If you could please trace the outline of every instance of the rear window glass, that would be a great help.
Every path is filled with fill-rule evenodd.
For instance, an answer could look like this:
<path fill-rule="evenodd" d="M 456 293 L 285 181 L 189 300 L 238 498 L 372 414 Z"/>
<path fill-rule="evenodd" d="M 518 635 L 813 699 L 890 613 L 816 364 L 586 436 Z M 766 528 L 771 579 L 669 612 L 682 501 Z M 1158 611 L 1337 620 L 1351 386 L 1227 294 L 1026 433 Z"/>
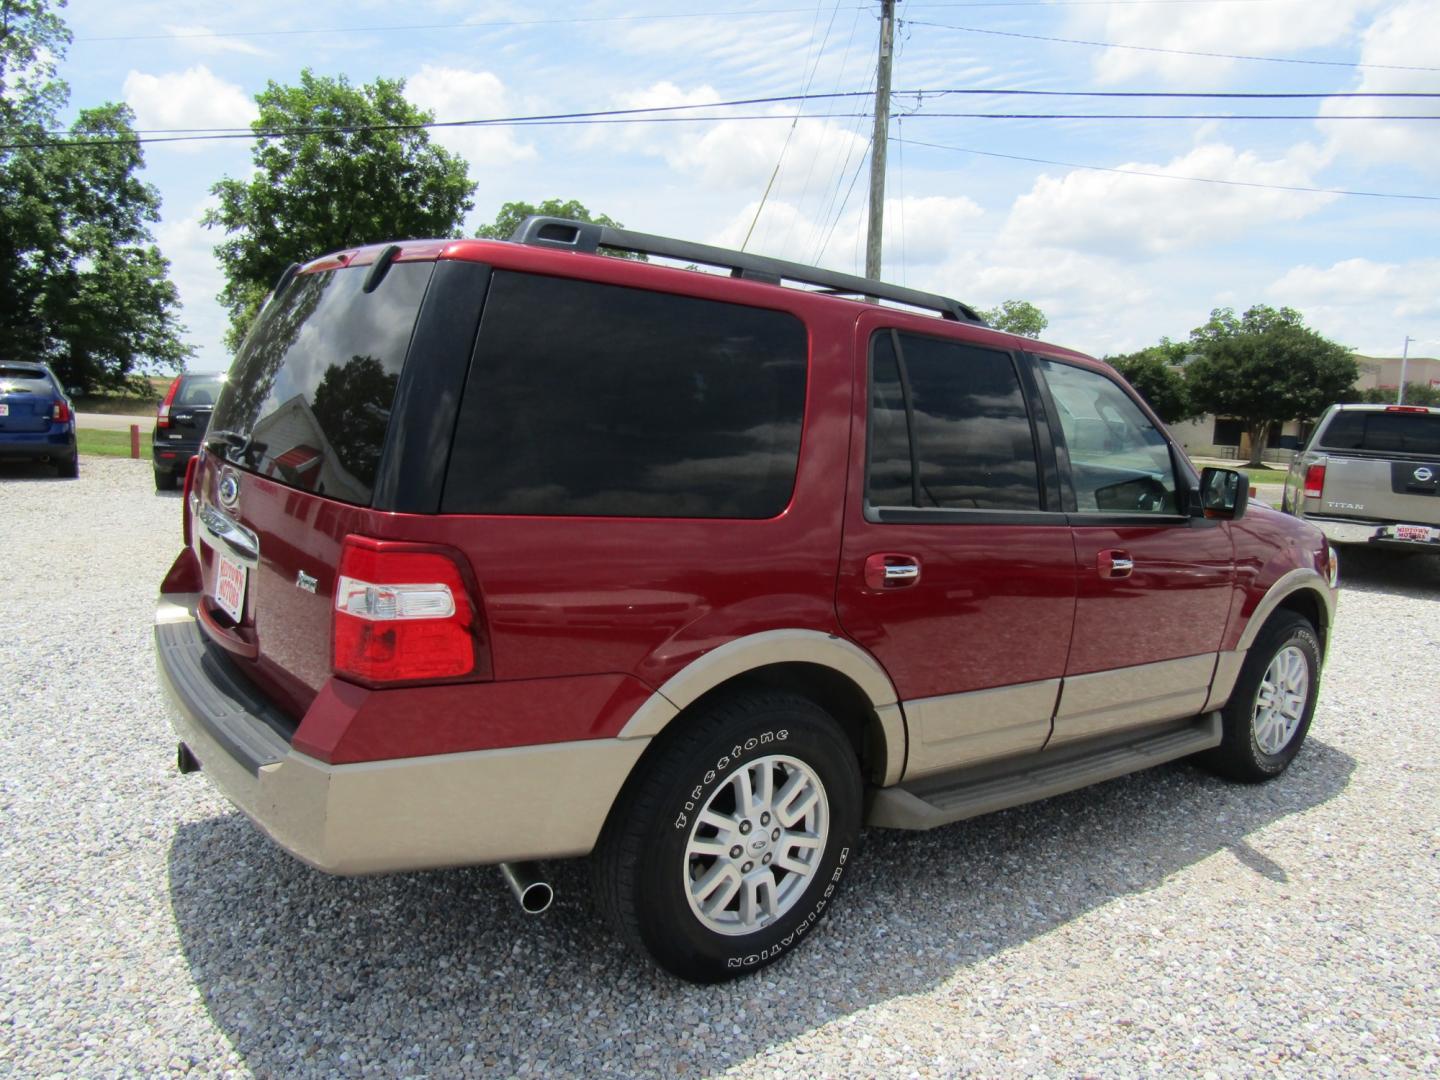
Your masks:
<path fill-rule="evenodd" d="M 0 378 L 8 382 L 18 382 L 22 381 L 43 383 L 48 388 L 50 381 L 48 376 L 44 369 L 29 366 L 9 365 L 2 365 L 0 369 Z"/>
<path fill-rule="evenodd" d="M 450 512 L 540 515 L 767 518 L 786 508 L 794 484 L 806 391 L 807 337 L 802 322 L 783 312 L 565 279 L 497 271 L 487 300 L 475 358 L 463 399 L 442 506 Z"/>
<path fill-rule="evenodd" d="M 418 312 L 434 266 L 433 262 L 395 263 L 372 293 L 361 291 L 369 266 L 297 276 L 283 296 L 262 314 L 228 373 L 211 419 L 211 434 L 229 432 L 249 442 L 228 452 L 231 459 L 285 484 L 352 503 L 369 504 L 398 381 Z"/>
<path fill-rule="evenodd" d="M 218 397 L 222 382 L 220 376 L 184 376 L 172 406 L 187 407 L 201 407 L 212 406 Z"/>
<path fill-rule="evenodd" d="M 1317 445 L 1335 450 L 1353 450 L 1377 453 L 1405 453 L 1432 456 L 1440 455 L 1440 414 L 1369 411 L 1345 411 L 1335 413 L 1318 438 Z"/>

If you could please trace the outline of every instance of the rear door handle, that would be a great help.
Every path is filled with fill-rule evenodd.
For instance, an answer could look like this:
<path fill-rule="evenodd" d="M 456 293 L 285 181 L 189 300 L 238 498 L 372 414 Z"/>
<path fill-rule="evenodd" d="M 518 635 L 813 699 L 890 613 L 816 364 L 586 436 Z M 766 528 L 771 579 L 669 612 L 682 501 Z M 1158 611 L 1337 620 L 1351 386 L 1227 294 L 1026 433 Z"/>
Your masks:
<path fill-rule="evenodd" d="M 1134 560 L 1128 552 L 1120 549 L 1106 549 L 1097 553 L 1097 568 L 1101 577 L 1110 578 L 1125 578 L 1130 576 L 1134 569 Z"/>
<path fill-rule="evenodd" d="M 864 569 L 865 585 L 873 591 L 890 591 L 915 585 L 920 580 L 921 572 L 920 561 L 915 556 L 893 553 L 876 553 L 866 558 Z"/>

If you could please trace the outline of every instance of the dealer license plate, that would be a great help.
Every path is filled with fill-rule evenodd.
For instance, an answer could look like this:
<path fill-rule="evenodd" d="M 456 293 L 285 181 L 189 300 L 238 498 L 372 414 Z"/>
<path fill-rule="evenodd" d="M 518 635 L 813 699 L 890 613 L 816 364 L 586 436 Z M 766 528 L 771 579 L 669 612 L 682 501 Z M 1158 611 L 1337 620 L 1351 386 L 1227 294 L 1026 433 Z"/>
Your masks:
<path fill-rule="evenodd" d="M 241 622 L 244 605 L 247 572 L 245 567 L 231 559 L 216 549 L 216 573 L 213 595 L 218 605 L 237 623 Z"/>
<path fill-rule="evenodd" d="M 1419 541 L 1428 542 L 1434 534 L 1433 530 L 1425 526 L 1407 525 L 1395 525 L 1394 534 L 1397 540 Z"/>

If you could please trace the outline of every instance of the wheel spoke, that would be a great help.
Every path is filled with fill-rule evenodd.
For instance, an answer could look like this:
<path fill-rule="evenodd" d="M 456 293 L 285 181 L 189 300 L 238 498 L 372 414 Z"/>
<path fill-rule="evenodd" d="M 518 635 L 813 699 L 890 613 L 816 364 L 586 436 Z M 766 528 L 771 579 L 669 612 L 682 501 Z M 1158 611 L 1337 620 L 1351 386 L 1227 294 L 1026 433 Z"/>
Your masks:
<path fill-rule="evenodd" d="M 788 780 L 775 801 L 776 815 L 782 825 L 789 829 L 803 819 L 819 798 L 819 793 L 810 785 L 808 776 L 797 772 Z"/>
<path fill-rule="evenodd" d="M 691 857 L 699 857 L 728 858 L 732 845 L 722 838 L 708 838 L 693 837 L 687 845 L 686 854 Z"/>
<path fill-rule="evenodd" d="M 721 838 L 726 838 L 738 829 L 738 820 L 718 813 L 707 808 L 698 816 L 697 825 L 707 825 L 717 830 Z"/>
<path fill-rule="evenodd" d="M 707 873 L 692 886 L 692 895 L 696 901 L 702 904 L 708 914 L 724 908 L 741 885 L 741 876 L 736 868 L 728 862 L 717 862 Z"/>
<path fill-rule="evenodd" d="M 738 772 L 733 781 L 737 789 L 736 800 L 736 810 L 737 816 L 748 817 L 759 812 L 755 804 L 755 796 L 749 765 Z"/>

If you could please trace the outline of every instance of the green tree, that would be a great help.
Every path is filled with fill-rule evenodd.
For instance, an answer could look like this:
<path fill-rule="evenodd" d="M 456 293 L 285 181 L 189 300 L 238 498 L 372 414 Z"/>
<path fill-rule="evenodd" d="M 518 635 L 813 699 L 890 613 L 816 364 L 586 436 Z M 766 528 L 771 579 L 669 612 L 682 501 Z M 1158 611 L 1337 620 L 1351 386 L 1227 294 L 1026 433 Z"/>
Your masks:
<path fill-rule="evenodd" d="M 0 147 L 0 257 L 0 356 L 48 361 L 66 386 L 81 389 L 120 389 L 142 368 L 178 369 L 191 351 L 183 342 L 176 315 L 179 299 L 149 228 L 159 218 L 157 190 L 137 178 L 144 164 L 129 108 L 113 103 L 82 111 L 64 138 L 53 135 L 59 111 L 68 99 L 68 88 L 54 73 L 70 37 L 53 4 L 40 0 L 0 0 Z"/>
<path fill-rule="evenodd" d="M 1242 420 L 1250 436 L 1250 465 L 1258 465 L 1270 425 L 1316 416 L 1327 406 L 1348 396 L 1358 375 L 1358 367 L 1349 350 L 1304 327 L 1301 315 L 1291 308 L 1256 305 L 1238 317 L 1231 308 L 1214 309 L 1208 322 L 1192 331 L 1189 345 L 1198 355 L 1187 364 L 1186 375 L 1194 403 L 1202 411 Z"/>
<path fill-rule="evenodd" d="M 503 204 L 493 223 L 480 226 L 475 233 L 478 238 L 487 239 L 507 240 L 527 217 L 539 215 L 602 225 L 620 229 L 624 225 L 605 214 L 594 214 L 577 200 L 548 199 L 538 205 L 522 202 L 508 202 Z M 648 261 L 643 254 L 602 249 L 600 253 L 616 257 Z"/>
<path fill-rule="evenodd" d="M 995 329 L 1030 338 L 1038 338 L 1048 325 L 1049 320 L 1038 307 L 1027 301 L 1010 299 L 1004 301 L 997 307 L 981 312 L 987 323 Z"/>
<path fill-rule="evenodd" d="M 433 144 L 423 125 L 434 116 L 411 105 L 403 96 L 404 81 L 381 79 L 356 88 L 344 77 L 319 77 L 307 68 L 295 86 L 270 83 L 256 97 L 260 117 L 251 125 L 258 136 L 252 155 L 254 173 L 247 181 L 225 177 L 211 188 L 220 204 L 203 219 L 206 226 L 223 228 L 226 236 L 215 249 L 228 280 L 219 298 L 232 316 L 226 344 L 236 349 L 268 292 L 286 267 L 334 250 L 384 241 L 455 235 L 472 204 L 473 184 L 462 159 Z"/>
<path fill-rule="evenodd" d="M 1408 405 L 1427 406 L 1440 406 L 1440 387 L 1424 383 L 1407 382 L 1405 388 L 1404 403 Z M 1361 390 L 1353 387 L 1349 394 L 1338 400 L 1355 403 L 1395 404 L 1398 393 L 1397 388 L 1372 388 Z"/>
<path fill-rule="evenodd" d="M 1201 412 L 1194 404 L 1181 364 L 1188 353 L 1186 345 L 1163 338 L 1160 344 L 1134 352 L 1104 358 L 1116 368 L 1166 423 L 1177 423 L 1196 417 Z"/>

